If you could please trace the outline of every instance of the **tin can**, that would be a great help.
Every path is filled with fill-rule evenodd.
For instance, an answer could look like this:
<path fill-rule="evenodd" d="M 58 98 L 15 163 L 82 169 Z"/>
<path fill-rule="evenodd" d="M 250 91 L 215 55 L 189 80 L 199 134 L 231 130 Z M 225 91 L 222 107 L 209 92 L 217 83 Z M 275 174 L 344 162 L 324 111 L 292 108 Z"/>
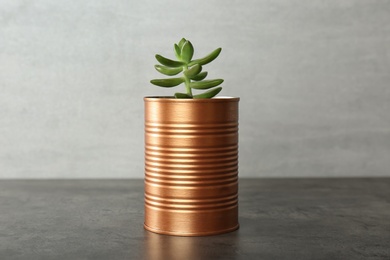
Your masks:
<path fill-rule="evenodd" d="M 199 236 L 219 234 L 236 230 L 239 226 L 238 221 L 238 108 L 239 98 L 226 97 L 207 99 L 178 99 L 166 97 L 144 97 L 145 109 L 145 219 L 144 226 L 147 230 L 161 234 L 184 236 Z"/>

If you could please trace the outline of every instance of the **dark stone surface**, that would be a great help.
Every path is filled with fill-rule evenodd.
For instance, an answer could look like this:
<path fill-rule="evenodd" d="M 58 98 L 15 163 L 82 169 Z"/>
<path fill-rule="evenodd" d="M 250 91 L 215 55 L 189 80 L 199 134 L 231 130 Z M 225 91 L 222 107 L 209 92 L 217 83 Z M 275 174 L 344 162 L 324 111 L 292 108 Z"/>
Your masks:
<path fill-rule="evenodd" d="M 208 237 L 174 237 L 154 234 L 143 229 L 143 180 L 0 180 L 0 260 L 15 259 L 111 259 L 178 259 L 182 260 L 201 259 L 379 259 L 390 259 L 390 178 L 378 178 L 374 179 L 240 179 L 240 229 L 232 233 Z"/>

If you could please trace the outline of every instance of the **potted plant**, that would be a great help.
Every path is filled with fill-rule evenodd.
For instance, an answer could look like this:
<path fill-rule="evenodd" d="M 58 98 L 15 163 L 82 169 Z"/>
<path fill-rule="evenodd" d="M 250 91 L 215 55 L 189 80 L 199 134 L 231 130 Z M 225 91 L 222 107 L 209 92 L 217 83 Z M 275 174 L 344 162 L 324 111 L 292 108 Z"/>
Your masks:
<path fill-rule="evenodd" d="M 169 59 L 157 54 L 156 59 L 160 64 L 155 66 L 156 70 L 165 75 L 176 77 L 150 80 L 152 84 L 162 87 L 174 87 L 184 83 L 186 92 L 179 92 L 170 97 L 157 96 L 144 98 L 145 110 L 145 217 L 144 228 L 150 231 L 162 234 L 185 236 L 198 236 L 220 234 L 238 229 L 238 106 L 239 98 L 229 97 L 215 97 L 221 90 L 222 79 L 206 80 L 207 72 L 202 71 L 203 66 L 216 59 L 221 51 L 220 47 L 203 58 L 193 60 L 194 48 L 190 41 L 183 38 L 178 44 L 174 44 L 174 50 L 177 60 Z M 197 91 L 202 93 L 192 93 Z"/>

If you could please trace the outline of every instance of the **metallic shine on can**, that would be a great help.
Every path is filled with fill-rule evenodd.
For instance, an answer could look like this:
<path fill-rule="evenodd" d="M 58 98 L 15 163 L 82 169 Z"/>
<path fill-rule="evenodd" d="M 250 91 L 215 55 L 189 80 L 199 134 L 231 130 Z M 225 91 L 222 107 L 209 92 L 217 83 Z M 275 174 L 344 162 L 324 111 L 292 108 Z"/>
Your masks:
<path fill-rule="evenodd" d="M 239 98 L 232 98 L 226 97 L 207 99 L 179 99 L 164 97 L 144 97 L 145 107 L 145 219 L 144 226 L 147 230 L 161 234 L 184 236 L 200 236 L 220 234 L 236 230 L 238 226 L 238 108 Z"/>

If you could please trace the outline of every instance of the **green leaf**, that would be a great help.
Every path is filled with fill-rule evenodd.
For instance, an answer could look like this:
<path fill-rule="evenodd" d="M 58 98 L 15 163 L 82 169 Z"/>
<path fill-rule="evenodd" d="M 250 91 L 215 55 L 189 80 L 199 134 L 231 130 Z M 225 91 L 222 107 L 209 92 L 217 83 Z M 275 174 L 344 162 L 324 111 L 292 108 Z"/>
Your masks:
<path fill-rule="evenodd" d="M 189 95 L 184 93 L 175 93 L 175 98 L 191 98 L 193 97 Z"/>
<path fill-rule="evenodd" d="M 176 44 L 174 44 L 174 49 L 176 57 L 178 60 L 181 60 L 181 48 Z"/>
<path fill-rule="evenodd" d="M 186 41 L 183 45 L 183 46 L 181 50 L 181 57 L 184 62 L 189 63 L 191 60 L 193 56 L 194 52 L 194 50 L 193 46 L 190 41 Z"/>
<path fill-rule="evenodd" d="M 186 41 L 188 41 L 184 38 L 182 38 L 178 44 L 178 45 L 180 48 L 181 49 Z"/>
<path fill-rule="evenodd" d="M 183 67 L 172 68 L 160 65 L 155 65 L 155 69 L 161 73 L 165 75 L 171 76 L 176 75 L 182 71 L 183 69 Z"/>
<path fill-rule="evenodd" d="M 208 73 L 205 71 L 200 73 L 199 74 L 194 76 L 189 79 L 191 79 L 195 81 L 200 81 L 206 78 Z"/>
<path fill-rule="evenodd" d="M 223 81 L 223 79 L 216 79 L 214 80 L 207 80 L 203 81 L 195 82 L 190 83 L 190 87 L 194 89 L 207 89 L 220 85 Z"/>
<path fill-rule="evenodd" d="M 170 78 L 166 79 L 156 79 L 149 81 L 153 84 L 162 87 L 173 87 L 178 85 L 184 82 L 184 79 L 182 78 Z"/>
<path fill-rule="evenodd" d="M 206 56 L 200 59 L 194 60 L 189 63 L 188 66 L 192 66 L 197 63 L 201 65 L 204 65 L 209 63 L 215 59 L 217 58 L 220 53 L 222 49 L 220 48 L 218 48 Z"/>
<path fill-rule="evenodd" d="M 195 95 L 192 97 L 195 99 L 200 99 L 211 98 L 217 95 L 222 89 L 222 87 L 217 87 L 217 88 L 210 90 L 201 94 Z"/>
<path fill-rule="evenodd" d="M 202 68 L 199 64 L 197 64 L 195 65 L 189 69 L 185 71 L 184 70 L 184 74 L 188 77 L 192 77 L 195 76 L 201 72 Z"/>
<path fill-rule="evenodd" d="M 155 56 L 158 61 L 163 65 L 170 67 L 179 67 L 184 65 L 184 63 L 180 61 L 176 61 L 169 59 L 157 54 L 156 56 Z"/>

